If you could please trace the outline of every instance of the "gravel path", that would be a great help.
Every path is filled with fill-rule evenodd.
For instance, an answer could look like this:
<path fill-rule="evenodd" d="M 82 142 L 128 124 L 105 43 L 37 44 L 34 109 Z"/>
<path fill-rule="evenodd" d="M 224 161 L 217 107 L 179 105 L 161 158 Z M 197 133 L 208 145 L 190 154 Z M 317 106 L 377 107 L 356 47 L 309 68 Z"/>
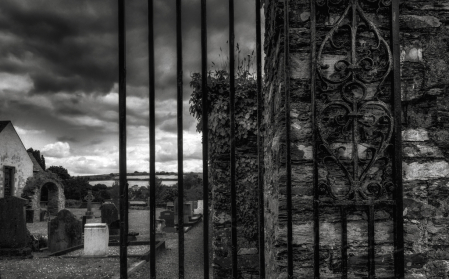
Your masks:
<path fill-rule="evenodd" d="M 191 279 L 203 278 L 203 221 L 184 234 L 185 240 L 185 278 Z M 159 254 L 156 259 L 156 274 L 158 279 L 171 279 L 178 278 L 178 235 L 175 233 L 167 233 L 165 240 L 166 249 Z M 143 279 L 149 278 L 150 266 L 149 262 L 128 277 L 131 279 Z M 212 270 L 210 267 L 210 278 L 212 278 Z"/>

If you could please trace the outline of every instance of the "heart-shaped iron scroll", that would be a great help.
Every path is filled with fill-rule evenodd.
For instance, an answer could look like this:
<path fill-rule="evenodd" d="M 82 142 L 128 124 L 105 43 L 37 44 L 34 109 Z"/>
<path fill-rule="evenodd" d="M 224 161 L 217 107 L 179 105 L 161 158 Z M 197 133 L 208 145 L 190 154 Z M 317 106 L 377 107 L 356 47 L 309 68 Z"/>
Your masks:
<path fill-rule="evenodd" d="M 317 130 L 321 141 L 319 154 L 320 164 L 326 169 L 320 173 L 326 177 L 325 181 L 320 181 L 319 191 L 337 200 L 345 200 L 379 198 L 386 192 L 394 188 L 389 179 L 384 175 L 388 168 L 390 160 L 386 151 L 389 146 L 393 131 L 393 118 L 389 108 L 379 97 L 384 95 L 384 83 L 392 68 L 392 55 L 387 42 L 383 39 L 379 30 L 365 15 L 357 0 L 349 0 L 348 5 L 335 24 L 324 38 L 317 55 L 317 69 L 319 97 L 323 101 L 318 101 Z M 387 6 L 389 1 L 384 1 Z"/>
<path fill-rule="evenodd" d="M 328 187 L 327 192 L 333 199 L 347 199 L 351 196 L 360 196 L 366 200 L 369 196 L 380 197 L 384 190 L 376 180 L 369 179 L 378 172 L 382 172 L 388 166 L 388 158 L 384 154 L 390 143 L 393 130 L 393 119 L 391 114 L 387 107 L 383 102 L 377 101 L 368 101 L 364 103 L 355 112 L 347 103 L 339 101 L 327 104 L 318 115 L 317 122 L 317 126 L 321 142 L 321 148 L 328 154 L 322 158 L 321 163 L 327 170 L 327 174 L 331 173 L 332 164 L 340 170 L 349 183 L 349 189 L 346 189 L 345 194 L 337 194 L 333 189 L 332 184 L 332 179 L 328 176 Z M 376 183 L 376 189 L 373 188 Z M 348 168 L 352 165 L 352 169 Z"/>

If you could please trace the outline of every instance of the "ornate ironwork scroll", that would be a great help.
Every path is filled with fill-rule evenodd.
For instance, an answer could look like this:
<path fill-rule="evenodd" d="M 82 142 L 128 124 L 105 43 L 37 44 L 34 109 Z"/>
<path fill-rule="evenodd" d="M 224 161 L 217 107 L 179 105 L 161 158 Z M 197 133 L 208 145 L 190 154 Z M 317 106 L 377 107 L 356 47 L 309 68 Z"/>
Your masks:
<path fill-rule="evenodd" d="M 367 214 L 368 246 L 367 278 L 375 278 L 375 241 L 374 230 L 376 206 L 389 206 L 394 216 L 395 278 L 403 278 L 403 247 L 402 230 L 402 186 L 400 172 L 400 110 L 399 73 L 399 32 L 397 18 L 399 9 L 398 0 L 314 0 L 311 5 L 312 75 L 312 93 L 314 136 L 314 258 L 314 269 L 315 279 L 320 278 L 320 212 L 323 206 L 337 207 L 340 212 L 341 226 L 340 260 L 338 270 L 344 279 L 348 277 L 348 228 L 347 217 L 352 208 L 362 208 Z"/>
<path fill-rule="evenodd" d="M 392 199 L 388 194 L 395 188 L 391 178 L 391 158 L 389 150 L 391 143 L 394 122 L 390 102 L 391 90 L 384 85 L 392 69 L 392 54 L 389 45 L 378 28 L 367 16 L 358 0 L 317 0 L 316 5 L 328 7 L 333 4 L 341 4 L 346 2 L 346 8 L 330 30 L 325 36 L 318 49 L 316 58 L 317 70 L 316 126 L 320 143 L 318 147 L 319 193 L 336 201 L 356 201 L 386 199 Z M 377 3 L 388 6 L 392 1 L 365 1 Z"/>

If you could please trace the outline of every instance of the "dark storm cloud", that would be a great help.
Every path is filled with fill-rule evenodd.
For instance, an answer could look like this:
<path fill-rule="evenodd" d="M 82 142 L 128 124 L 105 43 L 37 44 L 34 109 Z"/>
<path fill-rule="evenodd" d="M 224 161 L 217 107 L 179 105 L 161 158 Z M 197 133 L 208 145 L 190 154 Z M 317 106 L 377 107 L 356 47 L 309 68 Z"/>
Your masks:
<path fill-rule="evenodd" d="M 107 145 L 107 150 L 118 144 L 118 85 L 118 37 L 117 2 L 108 0 L 0 0 L 0 72 L 11 75 L 23 89 L 8 93 L 9 87 L 5 85 L 0 106 L 0 118 L 14 121 L 18 126 L 29 130 L 44 131 L 41 145 L 58 142 L 69 142 L 72 156 L 89 156 L 97 149 L 95 154 L 102 158 L 110 156 L 110 151 L 103 152 L 97 145 Z M 148 127 L 148 54 L 147 1 L 126 1 L 127 57 L 127 89 L 128 101 L 127 120 L 130 142 L 141 140 L 139 131 Z M 157 130 L 167 134 L 176 134 L 176 58 L 175 1 L 155 0 L 155 19 L 156 117 Z M 190 74 L 201 72 L 200 21 L 200 0 L 182 0 L 183 75 L 183 101 L 187 102 L 193 89 L 189 86 Z M 208 65 L 213 71 L 212 60 L 218 68 L 222 62 L 218 55 L 227 56 L 228 48 L 228 1 L 208 0 Z M 235 2 L 236 38 L 242 49 L 242 55 L 251 51 L 254 44 L 254 0 L 239 0 Z M 188 106 L 184 103 L 184 130 L 191 136 L 197 121 L 188 113 Z M 70 161 L 74 171 L 88 173 L 92 171 L 88 165 L 99 166 L 104 163 Z M 161 163 L 173 160 L 174 149 L 166 147 L 160 155 Z M 200 155 L 194 152 L 184 159 L 201 159 Z M 108 163 L 106 168 L 113 168 L 117 167 Z"/>
<path fill-rule="evenodd" d="M 116 12 L 116 5 L 109 1 L 50 1 L 15 1 L 2 0 L 0 18 L 0 32 L 10 36 L 10 42 L 1 46 L 3 56 L 0 60 L 0 70 L 20 73 L 28 73 L 33 80 L 35 93 L 49 93 L 62 91 L 73 92 L 77 91 L 90 92 L 108 92 L 117 76 L 116 57 L 117 50 L 116 43 L 116 23 L 114 19 Z"/>
<path fill-rule="evenodd" d="M 50 93 L 62 91 L 73 92 L 80 91 L 88 93 L 108 93 L 117 79 L 117 8 L 114 1 L 67 0 L 63 1 L 55 0 L 38 1 L 22 0 L 2 0 L 0 16 L 0 31 L 10 36 L 9 40 L 1 46 L 0 70 L 19 73 L 28 73 L 33 80 L 35 93 Z M 175 98 L 176 92 L 176 72 L 175 1 L 155 1 L 155 28 L 157 91 L 159 99 Z M 146 87 L 148 83 L 147 1 L 128 1 L 127 6 L 127 81 L 129 85 Z M 182 20 L 184 52 L 184 71 L 186 80 L 191 72 L 200 72 L 200 0 L 183 1 Z M 208 3 L 208 14 L 209 53 L 216 53 L 220 46 L 226 48 L 228 22 L 226 1 L 213 0 Z M 237 1 L 236 6 L 236 19 L 243 12 L 239 6 L 252 7 L 252 1 Z M 186 99 L 190 94 L 189 81 L 185 80 L 184 95 Z M 239 32 L 248 37 L 244 28 L 239 28 Z M 210 41 L 216 38 L 220 41 Z"/>

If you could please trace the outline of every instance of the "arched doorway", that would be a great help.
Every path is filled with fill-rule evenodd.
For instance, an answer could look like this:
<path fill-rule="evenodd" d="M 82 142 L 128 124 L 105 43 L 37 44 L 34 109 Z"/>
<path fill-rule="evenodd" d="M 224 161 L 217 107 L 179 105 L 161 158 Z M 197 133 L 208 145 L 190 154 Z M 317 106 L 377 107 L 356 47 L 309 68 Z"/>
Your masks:
<path fill-rule="evenodd" d="M 48 182 L 43 185 L 40 190 L 40 206 L 43 210 L 44 207 L 50 214 L 57 214 L 58 211 L 59 189 L 54 183 L 50 182 Z"/>

